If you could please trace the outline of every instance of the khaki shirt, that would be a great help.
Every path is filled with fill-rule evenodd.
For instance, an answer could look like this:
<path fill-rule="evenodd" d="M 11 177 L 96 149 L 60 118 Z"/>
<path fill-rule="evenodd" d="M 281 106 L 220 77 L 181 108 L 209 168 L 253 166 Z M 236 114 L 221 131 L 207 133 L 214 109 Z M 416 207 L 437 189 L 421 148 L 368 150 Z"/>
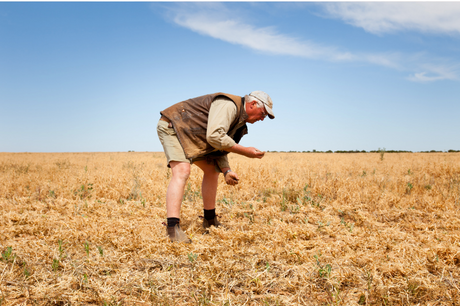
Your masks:
<path fill-rule="evenodd" d="M 209 111 L 207 129 L 207 142 L 217 150 L 223 150 L 234 146 L 237 143 L 231 138 L 235 135 L 229 135 L 227 134 L 231 124 L 237 116 L 237 108 L 235 104 L 231 99 L 224 97 L 214 100 L 212 103 Z M 230 168 L 229 165 L 227 155 L 225 155 L 216 160 L 220 169 L 225 168 Z M 237 128 L 243 126 L 246 122 L 242 122 L 237 125 Z"/>

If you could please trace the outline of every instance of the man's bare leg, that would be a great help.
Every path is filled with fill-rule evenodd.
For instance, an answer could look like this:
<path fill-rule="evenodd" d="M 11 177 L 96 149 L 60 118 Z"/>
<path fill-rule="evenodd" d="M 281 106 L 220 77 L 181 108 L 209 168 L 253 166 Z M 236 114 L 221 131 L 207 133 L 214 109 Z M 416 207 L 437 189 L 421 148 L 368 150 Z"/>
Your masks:
<path fill-rule="evenodd" d="M 215 209 L 216 203 L 216 198 L 218 182 L 218 178 L 220 173 L 216 171 L 214 163 L 209 164 L 203 160 L 194 163 L 203 171 L 202 190 L 203 206 L 205 210 L 210 210 Z"/>
<path fill-rule="evenodd" d="M 167 218 L 180 218 L 180 214 L 181 204 L 183 197 L 184 193 L 185 185 L 190 174 L 190 164 L 185 162 L 170 161 L 170 165 L 172 172 L 172 177 L 167 190 L 166 199 Z"/>
<path fill-rule="evenodd" d="M 205 161 L 200 161 L 195 164 L 203 170 L 202 193 L 203 203 L 204 209 L 204 213 L 203 228 L 207 229 L 212 226 L 218 227 L 223 225 L 217 220 L 216 212 L 215 213 L 218 178 L 220 173 L 216 171 L 214 164 L 209 164 Z"/>

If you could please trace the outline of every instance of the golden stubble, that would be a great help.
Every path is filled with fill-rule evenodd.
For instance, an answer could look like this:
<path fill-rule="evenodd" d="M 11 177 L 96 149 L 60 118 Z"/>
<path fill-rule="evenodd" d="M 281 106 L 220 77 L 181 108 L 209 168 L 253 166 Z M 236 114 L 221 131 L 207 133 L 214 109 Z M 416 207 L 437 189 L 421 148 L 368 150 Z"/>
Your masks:
<path fill-rule="evenodd" d="M 460 300 L 460 217 L 460 153 L 386 153 L 382 161 L 379 153 L 344 154 L 288 153 L 269 153 L 261 160 L 252 160 L 231 153 L 229 162 L 241 178 L 236 187 L 226 186 L 221 176 L 217 194 L 217 214 L 228 229 L 213 229 L 207 234 L 202 229 L 201 171 L 194 166 L 184 194 L 181 222 L 183 228 L 193 241 L 191 245 L 170 243 L 165 236 L 165 193 L 172 173 L 166 167 L 163 153 L 0 153 L 0 305 L 7 305 L 348 305 L 453 305 Z"/>

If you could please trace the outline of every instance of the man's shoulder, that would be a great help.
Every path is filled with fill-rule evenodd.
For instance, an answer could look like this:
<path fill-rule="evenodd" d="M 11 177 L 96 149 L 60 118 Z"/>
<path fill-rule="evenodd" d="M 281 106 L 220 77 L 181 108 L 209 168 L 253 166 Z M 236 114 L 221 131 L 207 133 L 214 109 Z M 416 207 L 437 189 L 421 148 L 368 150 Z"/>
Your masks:
<path fill-rule="evenodd" d="M 236 109 L 237 107 L 233 100 L 225 96 L 218 96 L 213 100 L 212 105 L 224 107 L 229 108 L 234 108 Z"/>
<path fill-rule="evenodd" d="M 223 118 L 227 118 L 232 121 L 236 117 L 238 110 L 238 109 L 235 103 L 230 99 L 226 97 L 219 97 L 213 101 L 211 105 L 210 110 L 209 116 L 214 119 L 221 118 L 217 120 L 222 120 Z"/>

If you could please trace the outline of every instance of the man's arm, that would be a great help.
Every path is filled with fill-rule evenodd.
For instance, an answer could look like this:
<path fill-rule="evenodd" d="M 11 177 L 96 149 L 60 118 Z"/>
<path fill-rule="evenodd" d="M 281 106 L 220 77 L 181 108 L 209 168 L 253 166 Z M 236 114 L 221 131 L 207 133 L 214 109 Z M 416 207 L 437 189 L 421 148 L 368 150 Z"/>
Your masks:
<path fill-rule="evenodd" d="M 224 149 L 225 151 L 232 152 L 253 158 L 257 158 L 261 159 L 264 156 L 265 152 L 261 152 L 261 151 L 255 148 L 251 147 L 245 147 L 241 145 L 237 144 L 234 145 L 234 146 L 230 148 Z M 237 173 L 234 172 L 229 168 L 228 161 L 226 165 L 219 166 L 224 175 L 225 180 L 228 185 L 234 185 L 238 184 L 239 177 L 238 177 Z"/>
<path fill-rule="evenodd" d="M 265 152 L 263 152 L 253 147 L 245 147 L 241 145 L 237 144 L 235 144 L 235 145 L 229 148 L 225 148 L 224 150 L 228 152 L 236 153 L 250 158 L 257 158 L 261 159 L 264 156 Z"/>
<path fill-rule="evenodd" d="M 237 114 L 237 109 L 235 104 L 228 98 L 224 98 L 214 101 L 211 105 L 208 119 L 207 138 L 208 143 L 217 149 L 235 153 L 252 158 L 261 158 L 266 154 L 252 147 L 245 147 L 236 143 L 234 140 L 227 135 L 231 123 L 235 118 Z M 223 156 L 216 160 L 219 167 L 224 175 L 227 184 L 232 185 L 238 184 L 239 177 L 235 172 L 231 171 L 228 162 L 227 156 Z"/>
<path fill-rule="evenodd" d="M 228 185 L 234 185 L 238 184 L 238 179 L 239 181 L 238 175 L 230 169 L 230 164 L 229 166 L 227 155 L 223 155 L 215 159 L 217 165 L 222 172 L 225 180 Z"/>
<path fill-rule="evenodd" d="M 222 98 L 214 101 L 211 105 L 208 119 L 207 138 L 208 143 L 216 149 L 235 153 L 252 158 L 262 158 L 265 153 L 252 147 L 245 147 L 236 143 L 234 140 L 227 135 L 231 123 L 235 118 L 237 114 L 237 109 L 235 104 L 228 98 Z"/>
<path fill-rule="evenodd" d="M 235 118 L 237 114 L 237 107 L 230 99 L 225 97 L 226 98 L 220 98 L 215 100 L 211 105 L 208 118 L 208 123 L 206 137 L 207 142 L 213 147 L 218 150 L 222 150 L 226 148 L 232 147 L 236 142 L 230 137 L 227 134 L 231 124 Z"/>

